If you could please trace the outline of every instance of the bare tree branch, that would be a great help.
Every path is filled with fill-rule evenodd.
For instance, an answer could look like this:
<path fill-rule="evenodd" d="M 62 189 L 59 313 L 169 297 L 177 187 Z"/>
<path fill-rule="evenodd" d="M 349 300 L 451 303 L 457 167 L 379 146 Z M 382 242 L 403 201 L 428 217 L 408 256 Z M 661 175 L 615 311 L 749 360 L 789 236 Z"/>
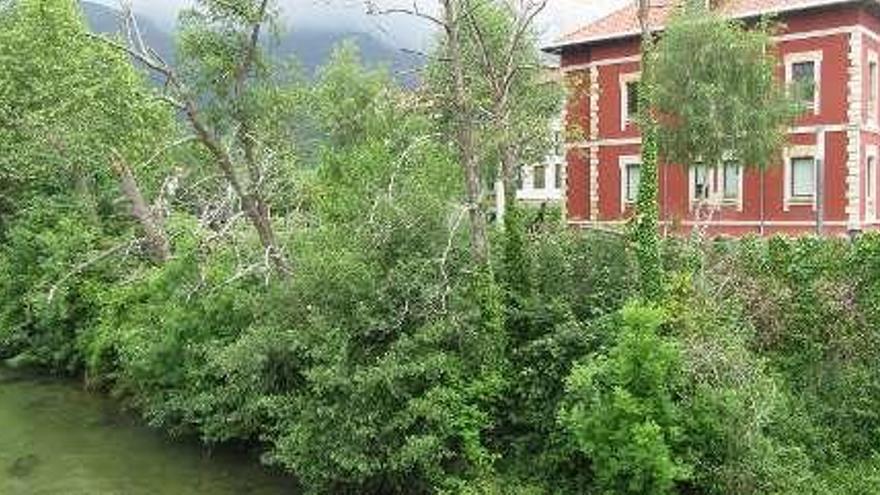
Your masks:
<path fill-rule="evenodd" d="M 442 20 L 429 14 L 422 12 L 419 8 L 416 1 L 413 1 L 411 8 L 400 8 L 380 9 L 374 0 L 366 0 L 367 11 L 368 15 L 384 15 L 401 14 L 408 15 L 426 20 L 446 30 L 448 25 Z"/>
<path fill-rule="evenodd" d="M 213 132 L 203 119 L 196 99 L 188 92 L 174 69 L 153 50 L 145 46 L 129 4 L 123 3 L 123 15 L 127 17 L 126 24 L 130 29 L 129 40 L 136 40 L 136 46 L 126 46 L 103 36 L 88 34 L 91 38 L 98 40 L 126 53 L 134 59 L 166 79 L 166 86 L 175 93 L 175 97 L 166 96 L 167 100 L 181 110 L 193 129 L 198 140 L 212 155 L 216 164 L 240 200 L 241 204 L 257 233 L 264 248 L 268 249 L 279 272 L 286 274 L 291 271 L 278 246 L 269 215 L 269 208 L 259 191 L 252 188 L 260 184 L 254 149 L 254 140 L 248 137 L 241 140 L 252 180 L 250 189 L 246 188 L 239 178 L 232 155 L 221 143 L 220 137 Z M 236 103 L 240 104 L 245 92 L 247 77 L 253 66 L 260 34 L 268 5 L 268 0 L 262 0 L 254 19 L 245 53 L 237 70 L 235 84 Z M 238 116 L 242 124 L 244 137 L 252 135 L 249 121 L 239 107 Z"/>
<path fill-rule="evenodd" d="M 47 302 L 51 304 L 57 291 L 66 281 L 75 276 L 101 261 L 114 255 L 119 252 L 132 247 L 138 241 L 134 239 L 113 246 L 99 253 L 93 257 L 75 266 L 55 282 L 51 287 L 47 294 Z"/>

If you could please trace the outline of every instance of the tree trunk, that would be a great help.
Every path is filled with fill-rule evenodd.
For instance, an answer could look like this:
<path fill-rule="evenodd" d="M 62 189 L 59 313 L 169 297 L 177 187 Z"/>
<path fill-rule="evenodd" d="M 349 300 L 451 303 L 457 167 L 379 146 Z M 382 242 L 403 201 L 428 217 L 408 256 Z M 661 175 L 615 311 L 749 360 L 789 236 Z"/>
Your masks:
<path fill-rule="evenodd" d="M 268 206 L 261 196 L 245 190 L 235 171 L 232 159 L 216 138 L 201 121 L 197 108 L 192 101 L 187 101 L 186 112 L 188 119 L 193 127 L 200 142 L 205 146 L 215 159 L 224 177 L 229 183 L 241 202 L 243 211 L 258 234 L 261 244 L 266 251 L 271 262 L 280 273 L 289 274 L 290 269 L 282 252 L 278 246 L 270 218 Z"/>
<path fill-rule="evenodd" d="M 130 168 L 121 156 L 117 156 L 114 160 L 112 165 L 115 172 L 119 177 L 121 190 L 131 204 L 133 217 L 138 221 L 146 237 L 147 245 L 153 259 L 159 263 L 165 263 L 171 256 L 170 243 L 161 222 L 149 206 L 144 197 Z"/>
<path fill-rule="evenodd" d="M 639 270 L 642 296 L 649 301 L 656 301 L 663 295 L 663 274 L 659 235 L 658 173 L 657 123 L 652 111 L 654 100 L 653 90 L 650 75 L 649 55 L 652 49 L 652 35 L 649 22 L 649 0 L 639 0 L 639 19 L 642 35 L 642 81 L 639 87 L 639 107 L 640 115 L 639 122 L 642 135 L 642 162 L 636 212 L 636 223 L 633 233 L 634 237 L 633 241 Z"/>
<path fill-rule="evenodd" d="M 502 179 L 504 184 L 505 202 L 511 208 L 516 200 L 516 178 L 517 170 L 520 165 L 518 154 L 510 134 L 510 114 L 507 94 L 502 83 L 498 81 L 496 85 L 495 106 L 496 122 L 498 134 L 502 136 L 499 147 L 501 163 Z"/>
<path fill-rule="evenodd" d="M 459 33 L 459 14 L 457 10 L 457 0 L 442 0 L 445 26 L 447 33 L 447 48 L 453 77 L 456 118 L 456 139 L 465 176 L 466 196 L 471 227 L 470 235 L 472 258 L 479 264 L 485 264 L 488 260 L 488 247 L 486 223 L 481 201 L 482 189 L 480 169 L 475 146 L 473 124 L 471 120 L 471 106 L 467 96 Z"/>
<path fill-rule="evenodd" d="M 517 154 L 510 143 L 507 142 L 501 146 L 502 174 L 502 179 L 504 183 L 505 200 L 507 204 L 512 206 L 516 199 L 516 174 L 517 170 L 520 165 Z"/>

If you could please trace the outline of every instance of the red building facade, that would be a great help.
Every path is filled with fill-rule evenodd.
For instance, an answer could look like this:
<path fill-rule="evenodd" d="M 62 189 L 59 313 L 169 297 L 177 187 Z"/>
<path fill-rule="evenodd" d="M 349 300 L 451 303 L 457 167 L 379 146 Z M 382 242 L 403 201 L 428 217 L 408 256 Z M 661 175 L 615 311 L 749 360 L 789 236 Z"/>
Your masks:
<path fill-rule="evenodd" d="M 790 130 L 789 143 L 778 158 L 761 169 L 730 162 L 708 166 L 661 165 L 658 178 L 662 227 L 669 232 L 688 232 L 697 226 L 713 234 L 735 235 L 814 232 L 820 216 L 824 234 L 839 234 L 876 229 L 880 224 L 878 153 L 880 146 L 880 118 L 878 60 L 880 49 L 880 2 L 845 0 L 729 0 L 720 8 L 727 16 L 749 20 L 767 14 L 775 14 L 784 27 L 776 38 L 780 55 L 780 74 L 786 81 L 811 81 L 813 90 L 805 94 L 807 109 Z M 626 222 L 638 187 L 641 139 L 638 129 L 629 116 L 636 111 L 632 100 L 640 69 L 639 38 L 636 8 L 633 4 L 579 30 L 548 49 L 561 54 L 561 66 L 570 84 L 566 116 L 567 128 L 574 129 L 567 144 L 566 211 L 572 225 L 614 225 Z M 652 25 L 661 28 L 674 2 L 670 0 L 653 0 Z"/>

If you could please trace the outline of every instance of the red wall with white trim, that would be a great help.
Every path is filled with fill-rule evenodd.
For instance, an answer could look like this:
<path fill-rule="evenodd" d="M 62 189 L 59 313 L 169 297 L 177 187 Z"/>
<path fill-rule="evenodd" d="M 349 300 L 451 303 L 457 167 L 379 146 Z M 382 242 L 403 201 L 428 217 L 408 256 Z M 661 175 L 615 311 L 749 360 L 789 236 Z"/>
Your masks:
<path fill-rule="evenodd" d="M 576 68 L 587 78 L 588 70 L 598 70 L 598 136 L 592 141 L 589 135 L 589 98 L 568 107 L 569 122 L 576 122 L 586 131 L 582 137 L 570 143 L 567 205 L 569 218 L 574 223 L 591 221 L 621 223 L 631 214 L 628 208 L 621 208 L 621 189 L 620 156 L 640 154 L 638 126 L 621 127 L 620 75 L 639 71 L 639 62 L 630 60 L 639 53 L 639 40 L 632 38 L 598 44 L 563 49 L 561 64 L 563 68 Z M 848 123 L 849 32 L 838 32 L 863 26 L 872 32 L 880 33 L 880 21 L 872 14 L 853 5 L 791 14 L 785 18 L 778 49 L 781 58 L 790 53 L 821 51 L 820 110 L 817 115 L 804 115 L 798 119 L 789 140 L 790 145 L 816 145 L 816 125 L 827 126 L 824 162 L 824 202 L 826 233 L 846 233 Z M 782 154 L 764 170 L 764 211 L 765 233 L 800 233 L 813 231 L 817 210 L 811 205 L 791 204 L 787 211 L 784 207 L 784 175 Z M 742 210 L 735 206 L 722 206 L 710 222 L 709 231 L 715 234 L 739 235 L 757 231 L 762 218 L 761 205 L 761 173 L 757 167 L 746 167 L 743 177 Z M 666 164 L 659 169 L 661 216 L 669 227 L 678 226 L 682 232 L 690 231 L 698 216 L 690 209 L 688 168 Z M 865 219 L 865 150 L 868 145 L 880 146 L 880 132 L 869 130 L 861 133 L 860 197 L 859 218 Z M 598 212 L 590 211 L 590 149 L 598 149 Z M 863 116 L 867 109 L 867 54 L 870 49 L 880 53 L 880 42 L 863 35 Z M 785 73 L 780 60 L 780 76 Z M 880 176 L 877 189 L 880 196 Z"/>

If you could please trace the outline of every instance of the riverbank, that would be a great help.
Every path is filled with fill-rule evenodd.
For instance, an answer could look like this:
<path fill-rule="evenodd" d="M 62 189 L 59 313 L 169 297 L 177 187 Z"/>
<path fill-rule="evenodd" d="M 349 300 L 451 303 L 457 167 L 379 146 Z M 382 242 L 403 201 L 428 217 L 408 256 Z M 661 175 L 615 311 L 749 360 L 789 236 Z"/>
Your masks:
<path fill-rule="evenodd" d="M 84 391 L 73 381 L 35 376 L 0 366 L 0 493 L 7 495 L 240 495 L 275 495 L 296 493 L 294 485 L 288 478 L 272 474 L 260 466 L 246 453 L 222 449 L 209 452 L 195 442 L 172 440 L 161 433 L 142 426 L 138 419 L 121 411 L 116 403 L 101 395 Z"/>

